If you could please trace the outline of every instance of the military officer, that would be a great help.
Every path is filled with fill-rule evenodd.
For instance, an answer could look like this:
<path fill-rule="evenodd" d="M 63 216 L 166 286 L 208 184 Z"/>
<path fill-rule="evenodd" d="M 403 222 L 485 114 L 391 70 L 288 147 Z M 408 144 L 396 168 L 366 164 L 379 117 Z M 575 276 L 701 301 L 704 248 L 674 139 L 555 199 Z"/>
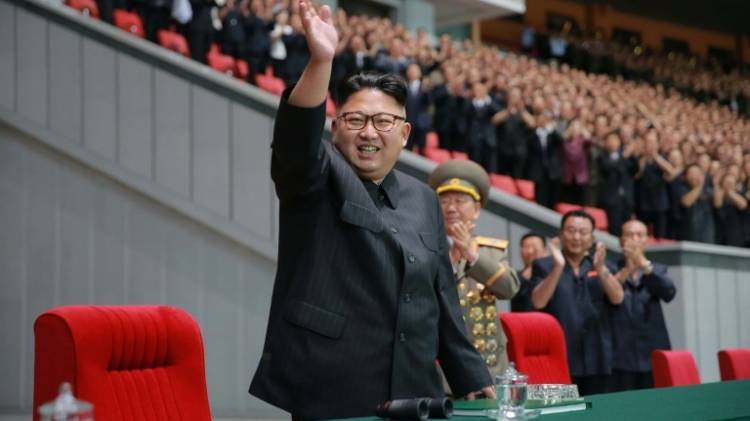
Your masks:
<path fill-rule="evenodd" d="M 496 307 L 496 299 L 510 300 L 520 288 L 519 278 L 508 262 L 508 241 L 487 237 L 474 235 L 475 222 L 488 199 L 490 184 L 488 175 L 482 167 L 472 161 L 462 160 L 452 160 L 436 167 L 429 177 L 429 184 L 439 195 L 450 247 L 450 256 L 456 278 L 461 306 L 468 336 L 484 359 L 493 378 L 507 368 L 506 338 L 502 329 Z"/>

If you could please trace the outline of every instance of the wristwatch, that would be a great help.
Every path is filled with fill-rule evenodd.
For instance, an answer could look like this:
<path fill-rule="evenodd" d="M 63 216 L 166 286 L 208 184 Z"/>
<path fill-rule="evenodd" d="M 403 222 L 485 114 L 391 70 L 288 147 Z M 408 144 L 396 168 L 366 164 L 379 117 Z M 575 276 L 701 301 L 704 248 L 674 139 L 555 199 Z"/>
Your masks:
<path fill-rule="evenodd" d="M 654 267 L 653 263 L 651 261 L 647 261 L 646 264 L 643 269 L 643 273 L 646 275 L 649 275 L 653 273 Z"/>

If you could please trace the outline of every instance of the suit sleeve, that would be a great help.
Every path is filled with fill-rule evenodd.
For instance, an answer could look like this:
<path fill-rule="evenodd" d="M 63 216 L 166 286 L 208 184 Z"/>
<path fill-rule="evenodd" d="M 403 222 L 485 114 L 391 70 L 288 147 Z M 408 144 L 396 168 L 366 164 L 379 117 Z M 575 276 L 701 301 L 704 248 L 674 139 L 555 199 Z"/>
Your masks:
<path fill-rule="evenodd" d="M 487 247 L 479 247 L 479 259 L 465 273 L 473 279 L 485 285 L 497 298 L 509 300 L 517 293 L 520 287 L 520 281 L 516 272 L 510 266 L 505 252 L 499 249 Z"/>
<path fill-rule="evenodd" d="M 330 160 L 321 141 L 325 122 L 325 102 L 314 108 L 302 108 L 291 105 L 286 101 L 292 89 L 291 85 L 283 93 L 276 119 L 271 147 L 272 151 L 271 176 L 275 184 L 276 192 L 282 207 L 296 209 L 307 208 L 316 202 L 324 188 Z"/>
<path fill-rule="evenodd" d="M 438 361 L 451 389 L 455 397 L 462 397 L 472 392 L 493 384 L 487 368 L 481 356 L 467 337 L 458 298 L 458 292 L 452 268 L 448 254 L 448 248 L 441 208 L 435 195 L 435 203 L 439 228 L 438 236 L 439 240 L 439 266 L 436 292 L 440 313 L 439 320 Z"/>
<path fill-rule="evenodd" d="M 656 296 L 665 302 L 668 303 L 676 296 L 676 288 L 672 279 L 668 276 L 666 267 L 664 266 L 658 265 L 650 275 L 643 275 L 641 279 L 643 285 L 652 295 Z"/>

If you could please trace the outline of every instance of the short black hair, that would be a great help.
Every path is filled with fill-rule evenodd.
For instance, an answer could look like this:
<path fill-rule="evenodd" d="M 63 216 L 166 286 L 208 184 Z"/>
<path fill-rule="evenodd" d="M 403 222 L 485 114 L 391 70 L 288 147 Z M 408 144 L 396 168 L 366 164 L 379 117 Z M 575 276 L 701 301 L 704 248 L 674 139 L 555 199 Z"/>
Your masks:
<path fill-rule="evenodd" d="M 522 245 L 525 240 L 529 238 L 540 238 L 543 244 L 543 246 L 546 246 L 546 238 L 541 234 L 537 232 L 532 232 L 527 233 L 521 237 L 519 244 Z"/>
<path fill-rule="evenodd" d="M 344 105 L 352 94 L 367 89 L 380 91 L 395 99 L 398 105 L 403 107 L 406 101 L 408 90 L 406 81 L 402 76 L 394 74 L 386 74 L 375 71 L 360 71 L 348 75 L 340 79 L 337 84 L 338 94 L 338 106 L 340 107 Z"/>
<path fill-rule="evenodd" d="M 572 210 L 564 214 L 561 221 L 560 230 L 562 231 L 565 225 L 566 221 L 570 218 L 575 217 L 579 217 L 587 219 L 591 222 L 592 229 L 595 228 L 595 222 L 593 217 L 587 212 L 581 209 L 575 209 L 577 210 Z"/>

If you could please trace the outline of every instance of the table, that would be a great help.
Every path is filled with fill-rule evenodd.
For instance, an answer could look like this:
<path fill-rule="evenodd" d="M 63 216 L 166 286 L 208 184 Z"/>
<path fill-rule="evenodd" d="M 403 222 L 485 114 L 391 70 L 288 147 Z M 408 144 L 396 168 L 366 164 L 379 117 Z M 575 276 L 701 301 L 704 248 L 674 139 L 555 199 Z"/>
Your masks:
<path fill-rule="evenodd" d="M 656 420 L 661 421 L 707 421 L 730 420 L 750 420 L 750 380 L 737 380 L 688 386 L 632 391 L 588 396 L 585 400 L 592 403 L 592 408 L 584 411 L 580 411 L 543 415 L 534 420 L 538 421 L 584 421 L 588 420 L 605 421 L 635 420 L 640 421 Z M 453 417 L 451 421 L 486 421 L 491 419 L 482 417 Z M 376 417 L 350 419 L 350 421 L 371 421 L 382 420 Z"/>

